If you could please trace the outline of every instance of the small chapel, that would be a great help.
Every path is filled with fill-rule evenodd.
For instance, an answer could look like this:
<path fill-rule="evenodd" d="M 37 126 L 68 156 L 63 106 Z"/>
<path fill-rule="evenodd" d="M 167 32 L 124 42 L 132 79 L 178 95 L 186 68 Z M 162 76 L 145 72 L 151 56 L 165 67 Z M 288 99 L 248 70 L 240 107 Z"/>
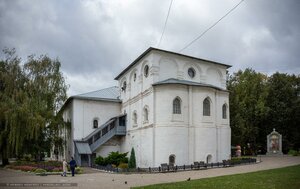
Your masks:
<path fill-rule="evenodd" d="M 111 151 L 128 152 L 134 147 L 137 167 L 156 167 L 163 163 L 167 163 L 171 165 L 178 165 L 191 164 L 196 161 L 217 162 L 230 158 L 231 144 L 231 130 L 229 122 L 229 93 L 226 88 L 226 75 L 229 65 L 160 49 L 150 47 L 137 58 L 115 77 L 119 85 L 108 88 L 69 97 L 62 107 L 63 119 L 71 125 L 70 133 L 64 135 L 67 142 L 59 156 L 60 159 L 74 157 L 78 164 L 82 166 L 92 166 L 95 157 L 99 156 L 106 157 Z"/>

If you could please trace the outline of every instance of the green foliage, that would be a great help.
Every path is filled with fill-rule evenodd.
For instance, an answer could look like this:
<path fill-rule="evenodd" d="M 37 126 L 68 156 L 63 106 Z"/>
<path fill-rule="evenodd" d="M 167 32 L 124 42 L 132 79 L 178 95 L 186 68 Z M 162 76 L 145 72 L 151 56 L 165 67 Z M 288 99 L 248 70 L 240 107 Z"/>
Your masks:
<path fill-rule="evenodd" d="M 123 169 L 127 169 L 128 168 L 128 164 L 126 163 L 120 163 L 118 167 L 119 168 Z"/>
<path fill-rule="evenodd" d="M 44 169 L 39 168 L 34 171 L 36 173 L 45 173 L 47 171 Z"/>
<path fill-rule="evenodd" d="M 289 150 L 288 154 L 293 156 L 297 156 L 300 155 L 300 152 L 299 152 L 295 150 Z"/>
<path fill-rule="evenodd" d="M 128 153 L 119 153 L 118 151 L 116 152 L 110 152 L 108 156 L 108 157 L 105 158 L 105 163 L 108 164 L 112 164 L 117 166 L 121 163 L 128 163 L 128 158 L 126 157 Z"/>
<path fill-rule="evenodd" d="M 131 150 L 131 153 L 128 165 L 129 168 L 136 168 L 136 164 L 135 151 L 133 147 Z"/>
<path fill-rule="evenodd" d="M 78 167 L 75 168 L 75 173 L 78 174 L 82 174 L 83 173 L 83 169 L 82 168 L 78 166 Z"/>
<path fill-rule="evenodd" d="M 211 178 L 207 178 L 195 180 L 179 182 L 163 184 L 149 185 L 150 186 L 132 187 L 135 188 L 148 188 L 146 189 L 157 188 L 169 189 L 178 188 L 194 188 L 217 189 L 221 188 L 224 189 L 239 188 L 248 189 L 252 189 L 281 188 L 297 189 L 300 188 L 300 184 L 299 180 L 300 176 L 300 165 L 295 166 L 270 170 L 261 171 L 250 173 L 222 176 Z"/>
<path fill-rule="evenodd" d="M 35 159 L 41 159 L 44 152 L 50 151 L 51 145 L 55 146 L 55 141 L 59 136 L 59 129 L 58 125 L 65 125 L 58 111 L 66 99 L 66 94 L 67 86 L 60 70 L 60 62 L 56 59 L 51 59 L 47 56 L 43 55 L 36 57 L 32 55 L 23 63 L 14 50 L 5 49 L 3 52 L 6 57 L 4 60 L 0 60 L 0 149 L 4 159 L 12 155 L 16 155 L 21 158 L 24 153 L 34 155 Z M 61 146 L 62 141 L 59 142 Z"/>
<path fill-rule="evenodd" d="M 95 158 L 95 164 L 103 166 L 106 165 L 105 160 L 102 156 L 99 156 Z"/>
<path fill-rule="evenodd" d="M 259 149 L 264 154 L 267 150 L 266 141 L 266 137 L 274 128 L 283 135 L 282 142 L 283 152 L 287 153 L 287 149 L 300 149 L 300 127 L 298 126 L 300 122 L 300 78 L 299 76 L 276 73 L 269 77 L 260 73 L 258 73 L 251 69 L 247 69 L 236 73 L 229 77 L 227 88 L 230 92 L 229 100 L 230 106 L 230 124 L 232 131 L 232 145 L 236 145 L 239 144 L 246 148 L 246 155 L 251 155 L 256 154 Z M 249 149 L 247 146 L 248 142 L 251 146 Z"/>
<path fill-rule="evenodd" d="M 116 152 L 110 152 L 108 156 L 109 157 L 104 158 L 100 156 L 98 156 L 95 160 L 95 164 L 105 166 L 109 164 L 112 165 L 116 165 L 114 166 L 118 167 L 120 163 L 128 163 L 128 158 L 126 157 L 128 153 L 119 153 L 118 151 Z"/>

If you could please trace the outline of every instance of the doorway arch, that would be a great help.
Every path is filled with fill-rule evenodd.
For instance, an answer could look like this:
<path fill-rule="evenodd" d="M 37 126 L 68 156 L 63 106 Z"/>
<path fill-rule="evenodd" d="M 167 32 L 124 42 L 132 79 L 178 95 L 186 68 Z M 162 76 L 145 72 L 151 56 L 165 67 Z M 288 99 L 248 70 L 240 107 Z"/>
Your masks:
<path fill-rule="evenodd" d="M 206 163 L 212 163 L 212 155 L 210 153 L 208 156 L 207 154 Z"/>

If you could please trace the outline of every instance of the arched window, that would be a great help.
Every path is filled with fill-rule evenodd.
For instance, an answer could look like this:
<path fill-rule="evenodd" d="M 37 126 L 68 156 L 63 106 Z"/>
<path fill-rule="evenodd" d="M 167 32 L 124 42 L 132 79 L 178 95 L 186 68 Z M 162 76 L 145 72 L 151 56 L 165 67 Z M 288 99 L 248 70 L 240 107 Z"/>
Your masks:
<path fill-rule="evenodd" d="M 135 124 L 136 126 L 137 122 L 137 114 L 135 110 L 133 113 L 132 121 L 133 119 L 133 124 Z"/>
<path fill-rule="evenodd" d="M 222 109 L 222 117 L 223 119 L 227 119 L 227 108 L 226 104 L 223 104 Z"/>
<path fill-rule="evenodd" d="M 93 122 L 93 128 L 98 128 L 98 119 L 94 119 Z"/>
<path fill-rule="evenodd" d="M 212 155 L 209 154 L 206 159 L 206 163 L 211 163 L 212 161 Z"/>
<path fill-rule="evenodd" d="M 144 68 L 144 76 L 147 77 L 148 77 L 149 71 L 149 66 L 147 64 Z"/>
<path fill-rule="evenodd" d="M 181 99 L 180 101 L 179 97 L 176 97 L 173 101 L 173 114 L 181 114 Z"/>
<path fill-rule="evenodd" d="M 203 101 L 203 115 L 206 116 L 210 116 L 210 101 L 208 97 L 204 99 L 206 100 Z"/>
<path fill-rule="evenodd" d="M 122 91 L 126 92 L 124 91 L 126 91 L 127 84 L 125 80 L 122 85 L 122 89 L 121 87 Z"/>
<path fill-rule="evenodd" d="M 143 108 L 145 109 L 143 111 L 144 117 L 144 122 L 148 122 L 148 118 L 149 114 L 147 106 Z"/>

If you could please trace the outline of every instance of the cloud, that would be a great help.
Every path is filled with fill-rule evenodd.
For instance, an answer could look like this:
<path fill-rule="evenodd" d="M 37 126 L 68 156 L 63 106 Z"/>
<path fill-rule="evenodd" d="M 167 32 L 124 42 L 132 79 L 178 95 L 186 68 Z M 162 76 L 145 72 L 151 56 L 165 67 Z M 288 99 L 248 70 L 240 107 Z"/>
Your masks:
<path fill-rule="evenodd" d="M 62 70 L 67 77 L 67 81 L 70 85 L 69 95 L 86 92 L 117 84 L 112 79 L 126 67 L 145 50 L 150 46 L 156 46 L 161 35 L 170 0 L 158 1 L 134 0 L 123 1 L 119 0 L 108 1 L 100 0 L 73 1 L 69 0 L 59 1 L 43 1 L 35 0 L 31 1 L 15 0 L 15 1 L 0 1 L 0 48 L 9 47 L 15 47 L 19 55 L 23 58 L 31 54 L 47 54 L 53 58 L 58 57 L 62 63 Z M 300 13 L 300 1 L 294 0 L 283 1 L 279 0 L 260 1 L 256 0 L 246 0 L 240 6 L 217 25 L 182 53 L 233 65 L 231 72 L 250 67 L 258 71 L 270 74 L 276 71 L 300 74 L 299 54 L 300 44 Z M 174 0 L 165 32 L 160 48 L 177 52 L 231 9 L 240 0 L 225 0 L 221 3 L 217 0 L 207 0 L 199 1 L 195 0 L 183 1 Z"/>

